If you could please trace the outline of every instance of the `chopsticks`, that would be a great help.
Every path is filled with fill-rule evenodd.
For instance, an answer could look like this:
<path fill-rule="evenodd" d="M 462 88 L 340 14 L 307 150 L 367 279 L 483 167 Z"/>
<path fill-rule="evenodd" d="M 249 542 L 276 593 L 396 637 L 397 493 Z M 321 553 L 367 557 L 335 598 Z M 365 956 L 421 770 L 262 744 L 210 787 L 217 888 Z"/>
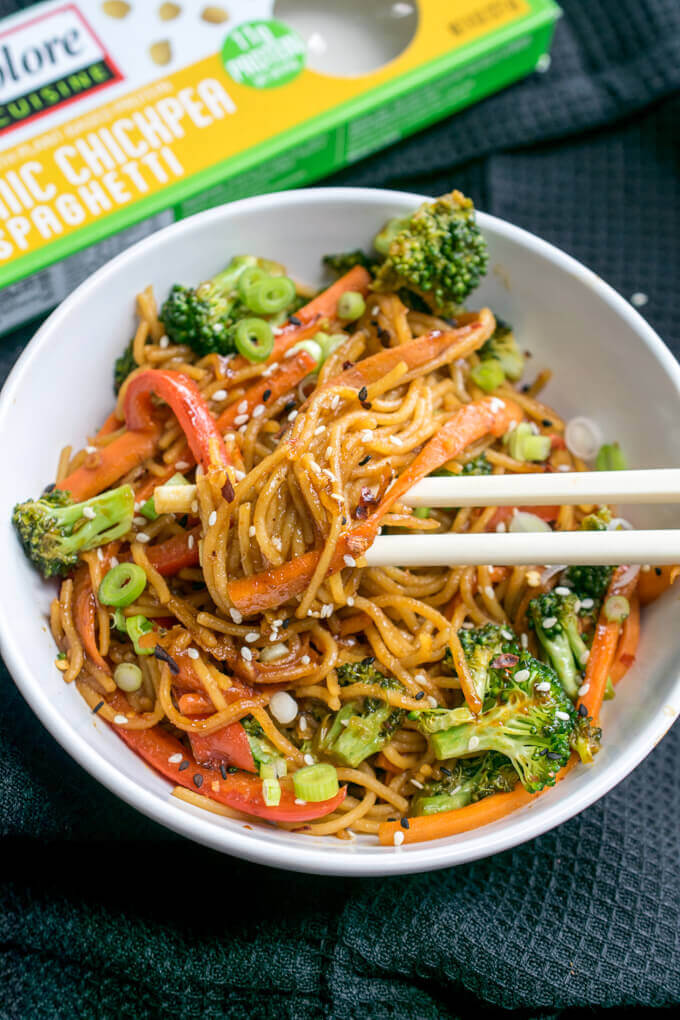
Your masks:
<path fill-rule="evenodd" d="M 435 566 L 491 564 L 495 565 L 644 564 L 658 565 L 680 563 L 680 529 L 650 530 L 496 532 L 392 535 L 380 535 L 366 553 L 365 560 L 368 566 Z M 501 506 L 588 505 L 594 503 L 680 503 L 680 468 L 630 471 L 549 473 L 514 475 L 430 477 L 416 484 L 403 501 L 414 507 L 442 507 Z"/>

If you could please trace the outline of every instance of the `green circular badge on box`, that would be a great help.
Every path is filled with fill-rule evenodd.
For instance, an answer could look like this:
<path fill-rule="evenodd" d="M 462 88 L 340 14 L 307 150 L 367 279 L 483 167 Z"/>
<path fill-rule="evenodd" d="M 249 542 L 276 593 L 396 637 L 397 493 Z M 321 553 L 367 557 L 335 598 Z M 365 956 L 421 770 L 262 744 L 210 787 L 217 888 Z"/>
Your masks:
<path fill-rule="evenodd" d="M 226 37 L 222 50 L 222 59 L 227 73 L 238 83 L 261 89 L 281 86 L 293 80 L 303 69 L 305 64 L 306 48 L 304 41 L 296 32 L 278 20 L 254 20 L 240 24 Z"/>

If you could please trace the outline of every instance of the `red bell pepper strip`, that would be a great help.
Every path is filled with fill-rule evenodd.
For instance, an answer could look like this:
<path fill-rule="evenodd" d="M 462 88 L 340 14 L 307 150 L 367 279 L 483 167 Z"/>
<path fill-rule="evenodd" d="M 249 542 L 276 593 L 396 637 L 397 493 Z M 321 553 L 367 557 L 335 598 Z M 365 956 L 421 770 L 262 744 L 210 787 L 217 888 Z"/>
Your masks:
<path fill-rule="evenodd" d="M 222 436 L 216 426 L 215 421 L 202 395 L 193 381 L 181 373 L 167 370 L 148 369 L 135 375 L 127 385 L 124 402 L 124 410 L 128 429 L 134 432 L 150 428 L 153 421 L 151 396 L 155 394 L 169 405 L 186 437 L 193 456 L 202 466 L 207 474 L 226 471 L 229 460 Z"/>
<path fill-rule="evenodd" d="M 281 779 L 281 801 L 276 807 L 268 806 L 263 799 L 262 782 L 258 777 L 241 773 L 230 774 L 224 780 L 219 773 L 194 763 L 180 742 L 160 727 L 136 730 L 119 727 L 114 724 L 113 728 L 124 742 L 153 768 L 174 783 L 185 787 L 236 810 L 268 820 L 303 823 L 329 814 L 341 804 L 346 795 L 346 787 L 342 787 L 335 796 L 322 802 L 297 804 L 292 781 L 287 776 Z M 180 766 L 189 760 L 189 768 Z"/>
<path fill-rule="evenodd" d="M 87 566 L 83 564 L 77 569 L 74 579 L 73 601 L 74 609 L 74 622 L 85 651 L 87 655 L 94 664 L 107 673 L 111 675 L 111 667 L 101 655 L 97 643 L 95 629 L 95 619 L 97 603 L 94 595 Z"/>
<path fill-rule="evenodd" d="M 200 536 L 200 528 L 197 527 L 188 532 L 179 533 L 159 544 L 147 546 L 146 553 L 149 561 L 162 576 L 172 576 L 184 568 L 199 565 L 199 551 L 198 544 Z"/>
<path fill-rule="evenodd" d="M 342 569 L 345 555 L 361 556 L 372 543 L 378 531 L 382 519 L 393 503 L 401 499 L 415 483 L 448 461 L 462 453 L 466 447 L 488 434 L 499 436 L 505 433 L 513 421 L 522 421 L 522 411 L 513 401 L 496 397 L 486 397 L 480 400 L 460 407 L 427 444 L 416 458 L 388 489 L 377 508 L 368 519 L 345 533 L 338 542 L 327 573 L 332 574 Z M 313 550 L 295 559 L 268 571 L 235 580 L 228 584 L 229 595 L 235 607 L 246 616 L 279 605 L 305 590 L 309 585 L 320 558 L 319 550 Z"/>

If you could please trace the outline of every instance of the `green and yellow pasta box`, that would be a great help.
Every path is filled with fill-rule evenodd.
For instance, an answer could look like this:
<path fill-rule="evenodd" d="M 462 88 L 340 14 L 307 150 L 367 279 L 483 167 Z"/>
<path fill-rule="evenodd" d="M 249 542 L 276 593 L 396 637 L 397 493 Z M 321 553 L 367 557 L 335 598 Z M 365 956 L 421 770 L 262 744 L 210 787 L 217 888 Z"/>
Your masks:
<path fill-rule="evenodd" d="M 222 2 L 137 0 L 48 0 L 0 21 L 0 333 L 47 311 L 104 262 L 135 241 L 173 221 L 236 198 L 308 184 L 502 88 L 545 62 L 559 10 L 552 0 L 228 0 Z"/>

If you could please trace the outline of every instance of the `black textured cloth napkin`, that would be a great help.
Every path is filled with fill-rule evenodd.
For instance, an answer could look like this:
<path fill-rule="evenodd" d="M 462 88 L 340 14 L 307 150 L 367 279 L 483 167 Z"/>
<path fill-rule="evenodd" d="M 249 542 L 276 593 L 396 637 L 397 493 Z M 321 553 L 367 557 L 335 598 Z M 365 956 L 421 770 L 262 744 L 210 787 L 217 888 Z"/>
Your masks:
<path fill-rule="evenodd" d="M 352 1018 L 435 1020 L 511 1010 L 514 1017 L 572 1017 L 608 1007 L 618 1017 L 623 1011 L 675 1006 L 680 998 L 680 854 L 679 823 L 680 730 L 676 728 L 631 776 L 584 813 L 528 844 L 475 864 L 423 875 L 383 880 L 347 880 L 285 874 L 225 857 L 175 837 L 116 800 L 70 760 L 34 718 L 3 670 L 0 721 L 0 946 L 0 1017 L 125 1017 Z M 649 298 L 641 310 L 677 355 L 680 351 L 680 181 L 678 172 L 680 105 L 680 5 L 677 0 L 564 0 L 549 69 L 336 176 L 333 183 L 395 187 L 437 194 L 455 185 L 472 195 L 478 206 L 536 232 L 582 260 L 629 298 L 636 292 Z M 0 344 L 2 379 L 33 330 L 25 327 Z M 0 14 L 17 6 L 0 1 Z"/>

